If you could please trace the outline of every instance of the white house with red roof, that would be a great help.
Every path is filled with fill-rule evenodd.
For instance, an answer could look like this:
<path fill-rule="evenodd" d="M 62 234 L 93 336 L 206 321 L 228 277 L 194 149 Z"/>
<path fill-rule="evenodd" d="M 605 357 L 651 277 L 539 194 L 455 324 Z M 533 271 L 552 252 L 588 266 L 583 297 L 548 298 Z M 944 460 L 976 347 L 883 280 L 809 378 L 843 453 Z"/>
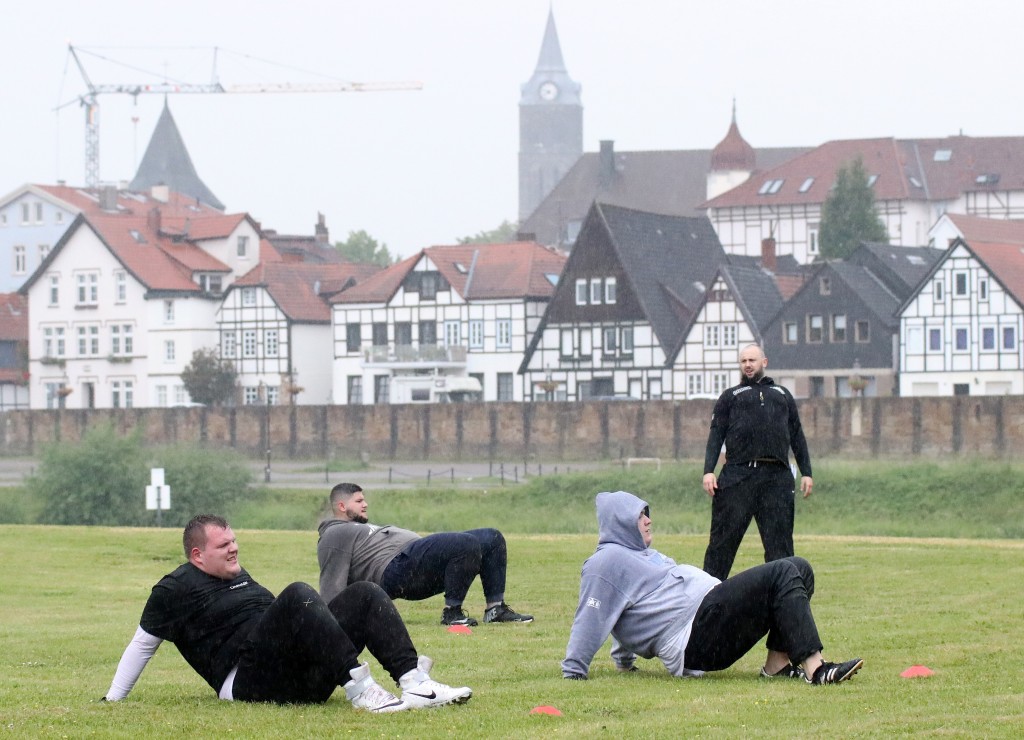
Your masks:
<path fill-rule="evenodd" d="M 947 215 L 932 229 L 936 240 L 953 238 L 945 254 L 897 311 L 900 324 L 899 390 L 901 396 L 1002 395 L 1024 393 L 1024 352 L 1020 343 L 1024 332 L 1024 222 Z"/>
<path fill-rule="evenodd" d="M 20 292 L 28 298 L 30 395 L 31 408 L 112 408 L 138 406 L 171 406 L 190 402 L 180 376 L 196 349 L 219 346 L 216 316 L 224 290 L 261 260 L 279 259 L 271 246 L 262 238 L 257 224 L 248 215 L 167 216 L 156 206 L 143 213 L 79 214 Z"/>
<path fill-rule="evenodd" d="M 475 378 L 479 383 L 484 401 L 522 401 L 529 396 L 523 377 L 515 375 L 524 353 L 558 281 L 566 260 L 565 255 L 531 241 L 505 244 L 475 244 L 429 247 L 331 298 L 334 330 L 334 403 L 363 404 L 430 400 L 429 393 L 407 398 L 392 391 L 431 376 L 447 388 L 456 386 L 448 378 Z M 458 387 L 467 390 L 477 384 L 464 384 Z"/>
<path fill-rule="evenodd" d="M 220 357 L 234 361 L 244 405 L 289 403 L 315 405 L 334 403 L 332 366 L 333 354 L 330 296 L 358 284 L 383 268 L 373 264 L 266 261 L 261 263 L 237 280 L 226 290 L 218 315 Z"/>
<path fill-rule="evenodd" d="M 954 136 L 940 139 L 870 139 L 831 141 L 770 169 L 757 172 L 739 186 L 709 199 L 703 205 L 725 249 L 730 254 L 758 255 L 763 238 L 774 237 L 781 255 L 792 255 L 801 263 L 811 262 L 819 253 L 818 236 L 823 205 L 836 180 L 837 171 L 860 157 L 875 195 L 876 207 L 893 245 L 913 246 L 925 243 L 930 228 L 943 213 L 960 213 L 996 219 L 1024 218 L 1024 137 L 985 137 Z"/>

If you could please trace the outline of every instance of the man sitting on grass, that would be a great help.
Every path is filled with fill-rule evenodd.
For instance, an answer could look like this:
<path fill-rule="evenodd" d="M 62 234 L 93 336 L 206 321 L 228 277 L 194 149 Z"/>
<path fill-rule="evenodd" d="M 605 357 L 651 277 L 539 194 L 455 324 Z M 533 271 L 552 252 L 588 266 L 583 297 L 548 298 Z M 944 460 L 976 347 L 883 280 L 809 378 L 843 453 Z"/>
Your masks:
<path fill-rule="evenodd" d="M 257 702 L 296 703 L 324 703 L 341 684 L 354 707 L 381 713 L 467 702 L 473 693 L 468 687 L 454 688 L 434 681 L 428 674 L 433 662 L 425 656 L 418 656 L 404 624 L 392 602 L 380 588 L 370 583 L 356 584 L 328 604 L 306 583 L 292 583 L 276 598 L 240 566 L 235 535 L 226 520 L 218 516 L 199 515 L 186 525 L 182 539 L 187 562 L 154 585 L 134 637 L 124 652 L 105 700 L 114 701 L 126 698 L 163 639 L 171 641 L 194 670 L 224 699 Z M 380 686 L 371 678 L 368 664 L 357 659 L 365 646 L 402 688 L 401 700 Z"/>
<path fill-rule="evenodd" d="M 360 486 L 350 483 L 335 485 L 330 494 L 330 504 L 333 517 L 320 523 L 317 551 L 320 568 L 320 592 L 328 601 L 353 582 L 366 581 L 379 584 L 392 599 L 422 600 L 444 592 L 445 604 L 441 620 L 442 625 L 477 625 L 477 620 L 465 614 L 462 605 L 473 579 L 479 574 L 485 597 L 484 622 L 533 622 L 533 616 L 517 613 L 504 602 L 507 559 L 506 543 L 500 531 L 490 528 L 432 534 L 424 537 L 393 525 L 373 525 L 368 523 L 366 498 Z"/>
<path fill-rule="evenodd" d="M 800 557 L 790 557 L 762 564 L 722 581 L 693 566 L 679 565 L 650 546 L 652 540 L 649 504 L 629 492 L 599 493 L 596 498 L 599 538 L 597 550 L 583 565 L 578 604 L 565 657 L 561 664 L 564 679 L 587 679 L 593 657 L 610 634 L 613 639 L 611 655 L 619 672 L 635 671 L 635 657 L 659 658 L 673 676 L 696 676 L 730 667 L 767 635 L 768 654 L 761 677 L 803 678 L 812 685 L 834 684 L 849 680 L 863 665 L 861 658 L 839 663 L 825 662 L 809 602 L 815 588 L 812 566 Z"/>

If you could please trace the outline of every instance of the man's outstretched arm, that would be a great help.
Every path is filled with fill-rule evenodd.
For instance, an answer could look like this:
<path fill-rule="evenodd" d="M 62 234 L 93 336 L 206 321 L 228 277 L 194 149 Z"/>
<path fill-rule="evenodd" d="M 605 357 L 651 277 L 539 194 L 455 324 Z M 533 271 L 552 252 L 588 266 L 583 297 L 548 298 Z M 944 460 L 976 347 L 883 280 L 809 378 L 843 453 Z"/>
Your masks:
<path fill-rule="evenodd" d="M 110 687 L 103 699 L 110 701 L 118 701 L 127 697 L 148 663 L 159 647 L 163 640 L 147 632 L 140 626 L 122 655 Z"/>

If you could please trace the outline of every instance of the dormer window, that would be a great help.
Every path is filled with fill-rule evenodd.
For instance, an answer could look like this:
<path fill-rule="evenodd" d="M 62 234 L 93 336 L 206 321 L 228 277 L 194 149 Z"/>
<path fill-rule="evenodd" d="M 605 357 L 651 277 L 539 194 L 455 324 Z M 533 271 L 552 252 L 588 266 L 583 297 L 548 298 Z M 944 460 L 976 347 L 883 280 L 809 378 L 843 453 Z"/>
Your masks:
<path fill-rule="evenodd" d="M 938 162 L 946 162 L 950 161 L 952 153 L 951 149 L 937 149 L 934 153 L 933 157 L 933 161 Z"/>
<path fill-rule="evenodd" d="M 872 187 L 876 182 L 878 178 L 878 174 L 873 174 L 868 177 L 867 184 L 868 187 Z"/>
<path fill-rule="evenodd" d="M 922 183 L 914 176 L 912 174 L 909 178 L 910 183 L 916 188 L 921 188 L 923 187 Z"/>
<path fill-rule="evenodd" d="M 800 193 L 805 193 L 809 191 L 813 184 L 815 179 L 814 177 L 807 177 L 801 185 L 798 191 Z"/>
<path fill-rule="evenodd" d="M 784 179 L 771 179 L 764 182 L 758 192 L 759 195 L 769 195 L 778 193 L 784 183 Z"/>

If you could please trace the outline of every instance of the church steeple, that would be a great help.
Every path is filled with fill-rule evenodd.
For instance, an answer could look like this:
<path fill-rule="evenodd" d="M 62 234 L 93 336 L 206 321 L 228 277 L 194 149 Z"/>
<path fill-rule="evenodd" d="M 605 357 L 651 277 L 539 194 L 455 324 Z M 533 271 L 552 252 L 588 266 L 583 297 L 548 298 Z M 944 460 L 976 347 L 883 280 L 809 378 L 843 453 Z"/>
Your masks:
<path fill-rule="evenodd" d="M 581 86 L 570 78 L 563 57 L 552 9 L 549 13 L 542 43 L 535 70 L 529 80 L 521 86 L 520 111 L 519 194 L 519 221 L 525 220 L 582 154 L 582 105 L 580 96 Z"/>
<path fill-rule="evenodd" d="M 733 102 L 731 123 L 726 135 L 715 147 L 711 153 L 706 192 L 708 200 L 735 187 L 748 179 L 756 167 L 756 151 L 743 137 L 738 128 L 736 117 L 736 103 L 734 98 Z"/>
<path fill-rule="evenodd" d="M 172 191 L 190 196 L 211 207 L 221 210 L 225 207 L 202 181 L 196 171 L 179 130 L 174 120 L 165 97 L 165 104 L 136 174 L 128 189 L 135 192 L 144 192 L 156 185 L 165 185 Z"/>

